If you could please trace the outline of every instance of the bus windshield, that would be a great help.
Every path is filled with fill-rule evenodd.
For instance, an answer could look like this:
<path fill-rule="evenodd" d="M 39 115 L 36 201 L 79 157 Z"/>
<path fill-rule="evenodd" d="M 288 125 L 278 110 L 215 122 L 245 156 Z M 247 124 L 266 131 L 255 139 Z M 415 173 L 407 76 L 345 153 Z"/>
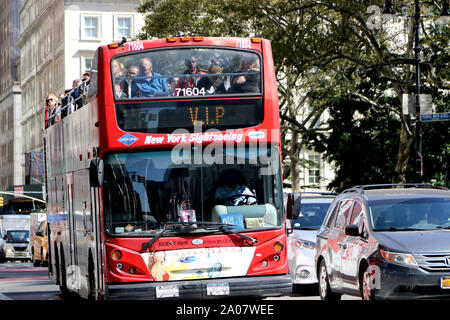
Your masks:
<path fill-rule="evenodd" d="M 183 97 L 221 95 L 261 95 L 261 65 L 259 53 L 233 49 L 208 48 L 181 48 L 153 50 L 119 56 L 111 60 L 111 69 L 113 81 L 113 89 L 116 100 L 131 100 L 168 97 Z"/>
<path fill-rule="evenodd" d="M 106 155 L 105 160 L 104 200 L 106 229 L 108 234 L 117 236 L 148 235 L 162 231 L 166 222 L 187 222 L 191 223 L 212 222 L 232 224 L 234 229 L 259 229 L 280 227 L 282 223 L 281 181 L 278 149 L 274 148 L 262 149 L 248 147 L 232 150 L 215 151 L 215 163 L 208 162 L 206 156 L 196 154 L 199 150 L 181 150 L 177 156 L 173 151 L 156 151 L 129 153 L 117 153 Z M 192 232 L 207 232 L 200 227 Z"/>

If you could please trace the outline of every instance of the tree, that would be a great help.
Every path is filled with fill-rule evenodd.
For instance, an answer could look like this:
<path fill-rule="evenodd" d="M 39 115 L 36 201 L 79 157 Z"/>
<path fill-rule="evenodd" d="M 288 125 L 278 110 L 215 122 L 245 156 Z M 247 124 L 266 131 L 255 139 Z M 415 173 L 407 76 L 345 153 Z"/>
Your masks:
<path fill-rule="evenodd" d="M 344 0 L 261 0 L 257 1 L 241 0 L 206 1 L 168 0 L 162 1 L 144 0 L 138 10 L 146 15 L 146 23 L 142 38 L 190 35 L 219 36 L 253 36 L 271 39 L 280 93 L 280 109 L 283 144 L 284 174 L 289 175 L 294 190 L 299 188 L 298 181 L 300 167 L 299 150 L 305 145 L 328 148 L 325 132 L 338 131 L 340 124 L 334 121 L 319 126 L 322 113 L 329 109 L 332 118 L 337 106 L 354 110 L 353 117 L 360 111 L 353 105 L 357 102 L 367 106 L 366 113 L 376 114 L 380 111 L 386 119 L 399 125 L 389 147 L 396 148 L 394 160 L 389 162 L 390 170 L 386 170 L 384 165 L 374 163 L 374 158 L 367 158 L 371 166 L 390 173 L 379 178 L 396 182 L 406 182 L 414 167 L 412 156 L 414 149 L 414 124 L 409 117 L 402 114 L 403 93 L 414 92 L 413 34 L 413 25 L 409 19 L 392 24 L 382 21 L 380 14 L 384 1 Z M 449 83 L 448 78 L 449 36 L 448 27 L 423 23 L 424 35 L 422 43 L 424 56 L 423 73 L 424 87 L 429 87 L 435 100 L 441 100 L 448 96 Z M 411 14 L 413 0 L 398 0 L 395 4 Z M 345 171 L 338 171 L 334 186 L 339 185 L 338 181 L 349 180 L 349 184 L 354 183 Z M 388 128 L 379 126 L 372 128 L 374 133 Z M 373 88 L 365 88 L 361 83 L 376 84 Z M 396 31 L 396 25 L 404 26 Z M 319 144 L 310 143 L 321 140 Z M 310 109 L 304 113 L 306 106 Z"/>

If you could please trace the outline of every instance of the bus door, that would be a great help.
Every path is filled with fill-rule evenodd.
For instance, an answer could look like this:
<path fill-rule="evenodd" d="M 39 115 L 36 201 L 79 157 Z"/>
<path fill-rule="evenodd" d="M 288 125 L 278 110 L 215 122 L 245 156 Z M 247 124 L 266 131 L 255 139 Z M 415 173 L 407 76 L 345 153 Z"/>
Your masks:
<path fill-rule="evenodd" d="M 96 283 L 96 287 L 99 291 L 104 292 L 104 287 L 103 260 L 103 245 L 101 219 L 100 191 L 100 187 L 90 187 L 91 210 L 91 214 L 90 218 L 94 235 L 94 250 L 92 250 L 93 254 L 95 279 Z"/>
<path fill-rule="evenodd" d="M 74 209 L 74 184 L 73 182 L 74 176 L 72 172 L 67 174 L 68 209 L 69 234 L 70 250 L 70 266 L 77 266 L 77 254 L 76 249 L 77 251 L 76 240 L 76 219 Z"/>

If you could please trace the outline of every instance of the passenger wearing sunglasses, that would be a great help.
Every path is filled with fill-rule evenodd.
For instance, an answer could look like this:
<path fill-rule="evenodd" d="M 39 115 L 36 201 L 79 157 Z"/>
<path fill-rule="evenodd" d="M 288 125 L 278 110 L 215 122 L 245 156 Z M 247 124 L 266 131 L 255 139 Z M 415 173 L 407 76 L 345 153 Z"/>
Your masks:
<path fill-rule="evenodd" d="M 52 123 L 53 124 L 55 120 L 54 119 L 54 118 L 51 118 L 55 112 L 55 108 L 58 101 L 58 99 L 55 94 L 51 93 L 46 97 L 45 112 L 45 128 L 48 128 L 50 122 Z M 49 120 L 51 117 L 50 121 Z"/>

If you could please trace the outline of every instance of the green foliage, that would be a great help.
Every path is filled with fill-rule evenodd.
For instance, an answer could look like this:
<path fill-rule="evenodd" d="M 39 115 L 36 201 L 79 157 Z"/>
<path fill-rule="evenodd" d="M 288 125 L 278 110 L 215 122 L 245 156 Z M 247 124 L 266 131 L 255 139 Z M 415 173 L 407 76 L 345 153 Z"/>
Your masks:
<path fill-rule="evenodd" d="M 384 0 L 225 0 L 219 1 L 143 0 L 138 11 L 146 14 L 145 25 L 141 38 L 193 35 L 214 36 L 264 37 L 271 40 L 279 87 L 283 149 L 285 175 L 297 177 L 289 161 L 305 167 L 305 163 L 298 159 L 300 148 L 304 145 L 322 152 L 329 161 L 333 161 L 337 169 L 336 178 L 328 187 L 340 188 L 363 183 L 388 183 L 415 179 L 415 154 L 408 146 L 414 145 L 414 123 L 407 117 L 402 117 L 402 93 L 414 92 L 414 44 L 412 14 L 414 8 L 412 0 L 393 0 L 394 10 L 404 12 L 410 23 L 396 31 L 388 22 L 381 20 L 371 6 L 377 6 L 382 11 Z M 448 26 L 437 25 L 428 16 L 421 37 L 423 67 L 422 78 L 423 91 L 431 93 L 438 112 L 449 111 L 450 35 Z M 449 122 L 424 124 L 423 144 L 425 181 L 442 182 L 450 164 Z M 434 6 L 436 2 L 421 3 L 422 13 L 439 12 Z M 330 115 L 329 121 L 317 127 L 320 117 L 326 110 Z M 304 112 L 307 106 L 310 112 Z"/>

